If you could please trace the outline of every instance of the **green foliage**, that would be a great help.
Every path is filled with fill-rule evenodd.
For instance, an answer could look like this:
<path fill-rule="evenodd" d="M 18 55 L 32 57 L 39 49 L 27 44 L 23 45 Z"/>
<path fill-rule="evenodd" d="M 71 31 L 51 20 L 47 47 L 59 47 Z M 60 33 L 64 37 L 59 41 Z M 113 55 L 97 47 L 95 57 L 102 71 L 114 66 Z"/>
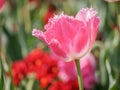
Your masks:
<path fill-rule="evenodd" d="M 5 74 L 2 62 L 2 59 L 0 57 L 0 90 L 4 90 L 5 89 L 5 85 L 3 84 L 5 84 L 4 79 L 4 72 Z"/>
<path fill-rule="evenodd" d="M 86 7 L 91 7 L 96 9 L 101 20 L 100 25 L 99 33 L 98 35 L 96 43 L 95 41 L 95 46 L 93 47 L 92 52 L 96 57 L 98 59 L 97 66 L 96 75 L 97 75 L 99 79 L 94 88 L 94 90 L 120 90 L 120 38 L 120 9 L 119 11 L 120 6 L 120 2 L 114 2 L 110 3 L 106 2 L 103 0 L 49 0 L 51 1 L 44 0 L 38 1 L 40 0 L 34 0 L 35 4 L 29 2 L 31 1 L 27 0 L 6 0 L 6 2 L 3 9 L 0 13 L 0 53 L 4 53 L 4 57 L 5 56 L 9 58 L 8 62 L 11 60 L 12 62 L 23 58 L 28 52 L 34 48 L 38 47 L 40 48 L 44 48 L 44 50 L 48 50 L 47 46 L 41 41 L 36 39 L 37 38 L 32 37 L 31 33 L 33 28 L 43 29 L 43 27 L 45 23 L 43 19 L 48 8 L 50 4 L 54 5 L 57 9 L 56 13 L 60 13 L 58 12 L 63 11 L 66 13 L 70 15 L 75 15 L 79 9 Z M 32 77 L 28 77 L 27 80 L 23 80 L 20 85 L 21 86 L 15 87 L 12 82 L 12 78 L 11 76 L 10 82 L 8 86 L 10 87 L 10 90 L 40 90 L 40 88 L 38 82 Z M 4 67 L 5 64 L 3 62 L 5 61 L 0 58 L 0 90 L 5 90 L 6 87 L 6 83 L 5 83 L 7 79 L 5 75 L 6 75 L 6 71 Z M 9 71 L 11 71 L 10 68 L 10 63 L 8 63 L 8 64 Z"/>

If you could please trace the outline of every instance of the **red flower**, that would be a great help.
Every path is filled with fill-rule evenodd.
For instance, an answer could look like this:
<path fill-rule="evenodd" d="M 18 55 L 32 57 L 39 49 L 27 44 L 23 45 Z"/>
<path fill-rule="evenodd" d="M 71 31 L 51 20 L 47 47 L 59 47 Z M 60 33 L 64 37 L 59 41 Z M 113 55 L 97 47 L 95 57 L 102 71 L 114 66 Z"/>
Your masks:
<path fill-rule="evenodd" d="M 44 54 L 43 53 L 43 52 L 38 49 L 35 49 L 31 51 L 25 58 L 26 59 L 24 59 L 28 68 L 27 72 L 29 73 L 34 72 L 35 72 L 36 67 L 39 67 L 42 65 L 42 60 L 41 60 Z M 40 68 L 38 68 L 38 69 L 39 69 Z"/>
<path fill-rule="evenodd" d="M 47 89 L 50 90 L 58 90 L 58 88 L 61 90 L 78 90 L 79 89 L 77 81 L 73 81 L 65 82 L 60 81 L 56 81 L 52 83 L 52 85 Z"/>
<path fill-rule="evenodd" d="M 59 87 L 59 90 L 63 90 L 63 82 L 59 81 L 57 81 L 53 82 L 53 83 L 49 88 L 48 90 L 58 90 Z"/>
<path fill-rule="evenodd" d="M 48 10 L 46 12 L 44 18 L 43 16 L 43 20 L 45 24 L 48 23 L 48 20 L 53 17 L 56 11 L 56 7 L 53 5 L 49 5 Z"/>
<path fill-rule="evenodd" d="M 51 82 L 52 84 L 53 77 L 51 75 L 47 75 L 42 77 L 41 77 L 39 81 L 40 81 L 40 85 L 42 88 L 46 88 Z"/>
<path fill-rule="evenodd" d="M 27 72 L 27 74 L 31 73 L 35 73 L 37 81 L 38 80 L 39 80 L 41 87 L 44 88 L 48 86 L 51 82 L 53 79 L 57 77 L 58 73 L 57 61 L 52 58 L 49 54 L 42 51 L 38 49 L 34 49 L 33 51 L 32 49 L 32 53 L 31 51 L 29 55 L 28 53 L 28 55 L 25 59 L 26 64 L 28 69 Z"/>
<path fill-rule="evenodd" d="M 26 72 L 27 70 L 26 65 L 24 61 L 17 61 L 13 63 L 12 64 L 12 71 L 13 81 L 15 85 L 18 85 L 19 83 L 23 78 L 24 77 L 26 76 Z"/>

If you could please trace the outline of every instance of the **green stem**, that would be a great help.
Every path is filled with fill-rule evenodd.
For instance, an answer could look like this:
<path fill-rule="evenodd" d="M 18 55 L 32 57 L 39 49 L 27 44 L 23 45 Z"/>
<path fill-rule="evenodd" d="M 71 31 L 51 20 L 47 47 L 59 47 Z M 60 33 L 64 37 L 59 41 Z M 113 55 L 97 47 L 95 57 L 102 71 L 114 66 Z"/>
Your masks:
<path fill-rule="evenodd" d="M 93 0 L 90 0 L 88 1 L 89 7 L 93 7 Z"/>
<path fill-rule="evenodd" d="M 116 2 L 117 6 L 116 4 L 117 12 L 117 19 L 118 29 L 119 35 L 120 33 L 120 9 L 119 11 L 120 5 L 120 1 Z"/>
<path fill-rule="evenodd" d="M 76 59 L 75 62 L 77 71 L 78 77 L 79 90 L 83 90 L 82 77 L 80 67 L 80 63 L 78 59 Z"/>

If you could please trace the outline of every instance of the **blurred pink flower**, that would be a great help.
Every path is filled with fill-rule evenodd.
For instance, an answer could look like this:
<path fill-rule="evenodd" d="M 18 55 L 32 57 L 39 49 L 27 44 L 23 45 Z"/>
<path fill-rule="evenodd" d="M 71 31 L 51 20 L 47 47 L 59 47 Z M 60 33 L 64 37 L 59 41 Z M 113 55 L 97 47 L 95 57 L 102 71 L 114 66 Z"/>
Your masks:
<path fill-rule="evenodd" d="M 92 89 L 94 85 L 97 80 L 97 79 L 95 75 L 96 62 L 95 59 L 92 54 L 89 54 L 89 55 L 85 57 L 86 58 L 80 60 L 80 63 L 82 75 L 83 81 L 83 85 L 86 90 L 90 90 Z M 65 62 L 61 60 L 59 60 L 58 63 L 59 70 L 59 74 L 58 74 L 61 80 L 65 82 L 73 81 L 77 81 L 77 73 L 76 69 L 75 64 L 72 60 L 72 62 Z"/>
<path fill-rule="evenodd" d="M 4 0 L 0 0 L 0 11 L 1 13 L 2 8 L 4 4 Z"/>
<path fill-rule="evenodd" d="M 120 1 L 120 0 L 104 0 L 108 2 L 113 2 Z"/>
<path fill-rule="evenodd" d="M 46 32 L 44 32 L 34 29 L 32 33 L 32 35 L 43 40 L 44 40 L 54 53 L 57 57 L 58 56 L 66 61 L 71 61 L 75 59 L 78 59 L 86 55 L 90 50 L 96 38 L 96 37 L 98 30 L 99 18 L 95 15 L 98 13 L 91 8 L 87 8 L 79 11 L 77 15 L 75 17 L 71 16 L 65 15 L 63 13 L 58 16 L 57 15 L 50 19 L 49 20 L 47 25 L 45 25 L 45 28 Z"/>

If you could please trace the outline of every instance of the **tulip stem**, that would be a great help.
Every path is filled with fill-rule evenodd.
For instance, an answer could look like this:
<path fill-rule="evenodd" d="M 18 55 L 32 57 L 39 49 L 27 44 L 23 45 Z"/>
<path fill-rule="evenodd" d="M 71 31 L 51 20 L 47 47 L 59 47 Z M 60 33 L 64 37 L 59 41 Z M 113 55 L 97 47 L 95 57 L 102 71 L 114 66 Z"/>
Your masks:
<path fill-rule="evenodd" d="M 78 78 L 79 90 L 83 90 L 82 77 L 80 68 L 80 64 L 79 60 L 76 59 L 75 61 L 77 72 Z"/>

